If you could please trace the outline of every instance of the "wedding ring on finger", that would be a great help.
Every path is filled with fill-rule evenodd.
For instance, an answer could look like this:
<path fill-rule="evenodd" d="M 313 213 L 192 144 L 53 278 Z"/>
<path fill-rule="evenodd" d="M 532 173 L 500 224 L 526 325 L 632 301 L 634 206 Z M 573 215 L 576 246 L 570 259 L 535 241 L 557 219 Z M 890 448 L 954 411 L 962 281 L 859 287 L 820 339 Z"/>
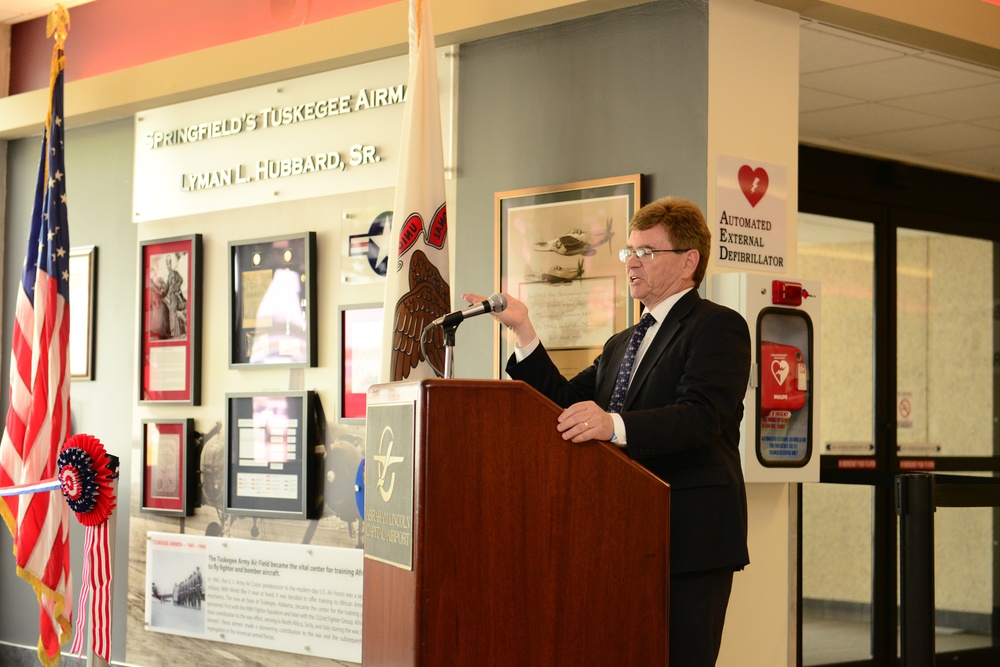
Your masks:
<path fill-rule="evenodd" d="M 585 427 L 585 430 L 589 430 L 589 423 L 586 421 L 583 423 Z"/>

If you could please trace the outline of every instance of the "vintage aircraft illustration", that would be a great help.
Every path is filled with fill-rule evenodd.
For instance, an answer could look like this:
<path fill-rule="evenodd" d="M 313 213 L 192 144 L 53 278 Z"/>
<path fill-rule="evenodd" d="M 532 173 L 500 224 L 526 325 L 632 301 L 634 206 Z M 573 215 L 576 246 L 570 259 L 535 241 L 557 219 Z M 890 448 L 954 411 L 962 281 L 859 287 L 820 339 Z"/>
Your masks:
<path fill-rule="evenodd" d="M 595 248 L 602 244 L 608 243 L 610 248 L 610 241 L 614 233 L 612 229 L 612 221 L 609 217 L 604 230 L 585 231 L 579 228 L 573 229 L 551 240 L 534 242 L 534 251 L 551 252 L 567 256 L 580 255 L 593 256 L 596 252 Z"/>
<path fill-rule="evenodd" d="M 582 277 L 584 273 L 584 263 L 582 258 L 578 263 L 577 267 L 573 268 L 554 265 L 548 268 L 547 271 L 540 274 L 539 279 L 544 282 L 551 284 L 563 284 L 571 282 Z"/>

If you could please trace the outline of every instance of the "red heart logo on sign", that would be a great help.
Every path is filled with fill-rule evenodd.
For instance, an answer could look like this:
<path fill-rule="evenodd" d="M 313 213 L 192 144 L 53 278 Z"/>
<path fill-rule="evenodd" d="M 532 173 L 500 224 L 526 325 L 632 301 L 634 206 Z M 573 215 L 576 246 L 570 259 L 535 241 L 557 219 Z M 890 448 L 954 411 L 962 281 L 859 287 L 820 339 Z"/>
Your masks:
<path fill-rule="evenodd" d="M 767 172 L 762 168 L 753 169 L 746 164 L 739 169 L 738 176 L 739 183 L 744 195 L 753 208 L 762 199 L 768 188 L 769 181 Z"/>

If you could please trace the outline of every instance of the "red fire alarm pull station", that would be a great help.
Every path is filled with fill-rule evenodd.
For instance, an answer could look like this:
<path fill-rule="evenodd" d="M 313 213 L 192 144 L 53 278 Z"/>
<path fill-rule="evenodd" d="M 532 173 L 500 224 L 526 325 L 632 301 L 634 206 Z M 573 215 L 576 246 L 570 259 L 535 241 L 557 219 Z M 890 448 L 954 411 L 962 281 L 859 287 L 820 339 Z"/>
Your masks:
<path fill-rule="evenodd" d="M 772 280 L 772 303 L 776 305 L 793 306 L 801 306 L 803 297 L 809 295 L 803 291 L 801 283 L 788 282 L 780 280 Z"/>

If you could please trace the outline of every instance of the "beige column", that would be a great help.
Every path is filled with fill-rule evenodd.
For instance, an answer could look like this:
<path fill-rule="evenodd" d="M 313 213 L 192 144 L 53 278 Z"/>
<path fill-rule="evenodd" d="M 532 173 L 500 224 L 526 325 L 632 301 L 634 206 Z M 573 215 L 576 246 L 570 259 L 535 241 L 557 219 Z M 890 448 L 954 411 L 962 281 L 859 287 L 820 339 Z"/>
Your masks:
<path fill-rule="evenodd" d="M 717 156 L 722 155 L 784 166 L 787 171 L 787 276 L 796 275 L 799 28 L 798 13 L 746 0 L 709 0 L 708 144 L 707 215 L 711 227 L 716 228 L 715 175 Z M 756 483 L 747 485 L 751 565 L 735 577 L 719 662 L 720 667 L 735 667 L 741 665 L 793 665 L 795 657 L 795 583 L 796 509 L 790 485 L 781 483 Z M 714 256 L 709 265 L 710 274 L 716 271 Z"/>

